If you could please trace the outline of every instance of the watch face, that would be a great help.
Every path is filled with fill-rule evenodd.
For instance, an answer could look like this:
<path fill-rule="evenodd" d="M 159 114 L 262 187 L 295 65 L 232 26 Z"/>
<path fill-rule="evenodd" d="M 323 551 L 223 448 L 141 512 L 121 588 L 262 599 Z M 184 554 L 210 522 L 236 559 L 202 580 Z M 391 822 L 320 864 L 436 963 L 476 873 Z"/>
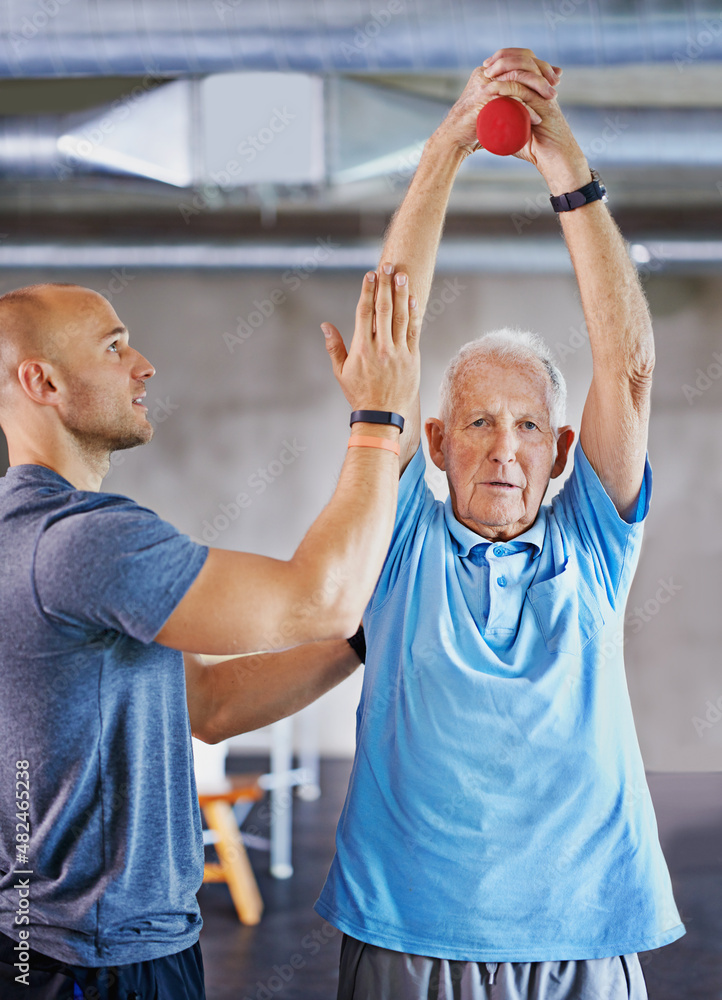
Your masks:
<path fill-rule="evenodd" d="M 604 202 L 608 201 L 608 196 L 606 187 L 602 181 L 599 174 L 595 169 L 591 169 L 592 180 L 597 183 L 601 197 L 601 200 Z"/>

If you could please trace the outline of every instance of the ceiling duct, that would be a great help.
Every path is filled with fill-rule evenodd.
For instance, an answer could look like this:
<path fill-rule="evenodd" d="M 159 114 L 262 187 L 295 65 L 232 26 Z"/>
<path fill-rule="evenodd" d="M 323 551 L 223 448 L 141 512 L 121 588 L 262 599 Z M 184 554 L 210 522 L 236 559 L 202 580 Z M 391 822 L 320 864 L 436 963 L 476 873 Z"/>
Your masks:
<path fill-rule="evenodd" d="M 9 116 L 0 119 L 0 177 L 6 180 L 17 178 L 54 178 L 61 181 L 76 175 L 106 173 L 136 175 L 183 188 L 199 185 L 214 185 L 221 189 L 258 185 L 314 185 L 325 179 L 323 104 L 323 86 L 319 78 L 296 74 L 219 74 L 199 80 L 179 80 L 149 89 L 135 88 L 125 98 L 81 114 L 31 117 Z"/>
<path fill-rule="evenodd" d="M 530 46 L 560 65 L 607 65 L 632 62 L 676 62 L 678 66 L 722 58 L 722 21 L 718 4 L 697 0 L 675 5 L 659 0 L 638 4 L 592 0 L 522 0 L 481 3 L 469 0 L 324 0 L 209 0 L 39 0 L 5 0 L 0 7 L 0 75 L 8 78 L 160 74 L 181 75 L 238 71 L 359 72 L 430 72 L 476 66 L 483 56 L 502 46 Z"/>
<path fill-rule="evenodd" d="M 222 197 L 239 188 L 316 190 L 329 183 L 335 197 L 357 198 L 356 183 L 377 180 L 396 193 L 412 176 L 425 141 L 445 115 L 446 104 L 425 97 L 344 78 L 326 81 L 303 74 L 251 73 L 219 75 L 167 83 L 147 91 L 136 87 L 125 99 L 74 115 L 0 117 L 0 177 L 5 180 L 52 179 L 63 181 L 77 176 L 108 173 L 143 177 L 180 188 L 204 188 L 203 198 Z M 660 173 L 681 167 L 715 170 L 722 168 L 722 109 L 586 108 L 573 106 L 566 112 L 582 148 L 597 168 L 616 167 L 642 171 L 649 186 Z M 495 157 L 485 154 L 467 159 L 461 176 L 525 177 L 529 166 L 513 157 Z"/>

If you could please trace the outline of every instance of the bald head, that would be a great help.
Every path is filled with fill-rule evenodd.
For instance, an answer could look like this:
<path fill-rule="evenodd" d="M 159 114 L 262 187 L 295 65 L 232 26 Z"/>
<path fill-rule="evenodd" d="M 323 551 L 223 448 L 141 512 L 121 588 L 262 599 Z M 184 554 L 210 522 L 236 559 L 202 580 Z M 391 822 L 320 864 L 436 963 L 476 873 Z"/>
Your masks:
<path fill-rule="evenodd" d="M 12 464 L 39 463 L 57 469 L 73 467 L 77 482 L 84 481 L 89 467 L 92 481 L 105 474 L 111 452 L 148 442 L 154 433 L 142 401 L 145 394 L 145 381 L 154 375 L 154 367 L 129 344 L 129 333 L 107 298 L 94 291 L 75 284 L 41 284 L 18 289 L 0 297 L 0 423 L 7 437 Z"/>
<path fill-rule="evenodd" d="M 109 305 L 98 293 L 75 284 L 63 283 L 44 283 L 22 287 L 0 296 L 0 421 L 9 404 L 13 388 L 17 383 L 17 371 L 23 361 L 30 359 L 61 364 L 72 340 L 77 321 L 99 300 Z"/>

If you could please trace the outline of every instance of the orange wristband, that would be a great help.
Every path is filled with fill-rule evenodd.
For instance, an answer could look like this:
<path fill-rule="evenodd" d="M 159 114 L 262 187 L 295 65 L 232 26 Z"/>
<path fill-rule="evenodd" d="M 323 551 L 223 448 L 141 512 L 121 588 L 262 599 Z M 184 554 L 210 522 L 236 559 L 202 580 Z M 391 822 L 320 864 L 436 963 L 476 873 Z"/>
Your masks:
<path fill-rule="evenodd" d="M 399 444 L 389 439 L 369 436 L 359 436 L 351 437 L 348 443 L 348 448 L 355 447 L 369 447 L 382 449 L 390 451 L 400 457 L 400 448 Z"/>

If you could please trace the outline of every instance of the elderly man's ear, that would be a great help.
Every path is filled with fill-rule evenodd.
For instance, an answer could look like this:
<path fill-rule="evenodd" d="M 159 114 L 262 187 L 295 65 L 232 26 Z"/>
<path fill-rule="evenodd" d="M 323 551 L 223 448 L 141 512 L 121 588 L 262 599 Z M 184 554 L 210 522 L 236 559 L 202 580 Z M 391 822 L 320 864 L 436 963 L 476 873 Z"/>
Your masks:
<path fill-rule="evenodd" d="M 445 471 L 445 459 L 442 450 L 442 445 L 444 434 L 444 423 L 438 418 L 428 418 L 425 423 L 425 427 L 431 460 L 440 470 Z"/>
<path fill-rule="evenodd" d="M 551 478 L 555 478 L 562 474 L 566 466 L 570 451 L 572 445 L 575 437 L 575 432 L 571 426 L 564 426 L 559 429 L 557 440 L 557 449 L 555 462 L 552 468 Z"/>
<path fill-rule="evenodd" d="M 444 433 L 444 423 L 438 418 L 428 418 L 425 423 L 425 427 L 431 460 L 441 471 L 446 471 L 445 460 L 442 448 Z M 564 426 L 558 431 L 556 455 L 550 478 L 555 478 L 562 474 L 566 466 L 570 450 L 574 440 L 575 432 L 571 426 Z"/>

